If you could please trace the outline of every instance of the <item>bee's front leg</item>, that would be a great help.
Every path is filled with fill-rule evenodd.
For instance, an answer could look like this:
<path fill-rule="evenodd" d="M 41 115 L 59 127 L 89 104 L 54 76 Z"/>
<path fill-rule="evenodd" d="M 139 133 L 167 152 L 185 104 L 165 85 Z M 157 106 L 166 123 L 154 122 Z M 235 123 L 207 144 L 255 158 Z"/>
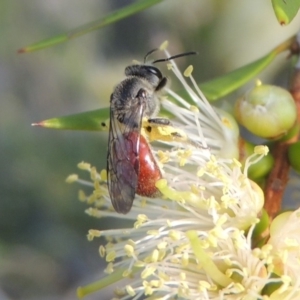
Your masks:
<path fill-rule="evenodd" d="M 174 141 L 179 142 L 188 142 L 188 138 L 186 134 L 183 130 L 173 126 L 170 120 L 165 118 L 152 118 L 150 119 L 145 119 L 144 118 L 142 127 L 144 131 L 150 142 L 153 141 L 166 141 L 170 142 Z"/>
<path fill-rule="evenodd" d="M 173 126 L 171 121 L 166 118 L 152 118 L 148 119 L 143 119 L 142 125 L 142 129 L 145 134 L 148 138 L 150 142 L 153 141 L 160 141 L 175 142 L 186 143 L 193 146 L 197 148 L 204 148 L 200 143 L 196 142 L 189 138 L 185 131 L 177 127 Z"/>

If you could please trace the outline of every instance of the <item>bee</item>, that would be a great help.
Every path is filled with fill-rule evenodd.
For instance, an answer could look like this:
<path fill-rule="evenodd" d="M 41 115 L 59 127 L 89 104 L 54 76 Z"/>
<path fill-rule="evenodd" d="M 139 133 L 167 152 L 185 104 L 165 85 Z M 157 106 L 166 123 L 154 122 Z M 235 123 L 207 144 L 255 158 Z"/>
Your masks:
<path fill-rule="evenodd" d="M 155 182 L 163 177 L 160 169 L 157 164 L 150 147 L 146 139 L 141 133 L 143 118 L 146 118 L 149 124 L 154 124 L 163 126 L 171 124 L 168 119 L 160 118 L 156 118 L 160 108 L 159 92 L 163 90 L 167 83 L 167 79 L 157 67 L 153 66 L 155 63 L 167 61 L 180 57 L 188 55 L 196 54 L 196 52 L 188 52 L 165 58 L 153 61 L 152 64 L 146 64 L 147 57 L 158 49 L 154 49 L 147 53 L 144 59 L 144 64 L 136 65 L 131 65 L 125 68 L 125 76 L 127 77 L 116 86 L 110 98 L 110 118 L 107 161 L 107 179 L 108 189 L 112 204 L 115 210 L 119 213 L 125 214 L 129 212 L 132 206 L 136 193 L 140 195 L 154 198 L 160 195 L 159 190 L 155 187 Z"/>

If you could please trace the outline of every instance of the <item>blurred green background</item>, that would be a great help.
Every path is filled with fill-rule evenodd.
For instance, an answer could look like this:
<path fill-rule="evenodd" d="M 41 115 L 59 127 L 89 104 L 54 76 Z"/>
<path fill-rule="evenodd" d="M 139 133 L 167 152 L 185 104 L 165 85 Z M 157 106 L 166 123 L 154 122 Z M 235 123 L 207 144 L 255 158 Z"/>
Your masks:
<path fill-rule="evenodd" d="M 0 163 L 1 167 L 0 194 L 0 299 L 76 299 L 76 287 L 93 281 L 103 276 L 104 261 L 98 256 L 99 239 L 90 243 L 85 239 L 88 228 L 100 229 L 117 226 L 112 219 L 96 220 L 84 214 L 85 205 L 77 200 L 78 186 L 65 184 L 65 178 L 71 173 L 77 172 L 76 164 L 81 161 L 87 161 L 101 169 L 105 167 L 107 133 L 57 131 L 31 127 L 31 123 L 54 117 L 76 113 L 108 106 L 109 98 L 115 84 L 123 78 L 124 68 L 135 59 L 142 60 L 146 52 L 157 47 L 166 39 L 170 42 L 169 50 L 173 54 L 193 50 L 200 51 L 197 57 L 180 59 L 179 65 L 185 69 L 187 61 L 194 64 L 197 82 L 208 80 L 259 58 L 299 29 L 300 21 L 299 13 L 289 26 L 281 27 L 276 20 L 269 1 L 253 0 L 249 1 L 231 0 L 224 1 L 202 0 L 169 0 L 116 24 L 55 47 L 28 54 L 17 54 L 18 49 L 35 42 L 67 31 L 96 19 L 133 1 L 103 0 L 63 0 L 0 0 L 0 132 L 1 148 Z M 292 67 L 282 56 L 259 77 L 267 83 L 278 81 L 286 87 Z M 86 299 L 110 299 L 111 291 L 105 291 L 100 295 L 92 295 Z"/>

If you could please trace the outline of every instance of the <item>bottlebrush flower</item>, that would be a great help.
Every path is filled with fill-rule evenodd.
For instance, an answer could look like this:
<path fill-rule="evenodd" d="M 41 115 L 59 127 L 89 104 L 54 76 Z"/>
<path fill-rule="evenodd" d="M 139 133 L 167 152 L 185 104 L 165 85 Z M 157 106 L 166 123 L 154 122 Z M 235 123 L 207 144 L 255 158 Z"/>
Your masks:
<path fill-rule="evenodd" d="M 125 215 L 117 214 L 112 208 L 106 184 L 106 171 L 97 172 L 95 168 L 86 163 L 80 163 L 78 167 L 90 173 L 91 181 L 80 180 L 77 175 L 69 175 L 68 182 L 76 181 L 94 188 L 93 194 L 87 195 L 81 190 L 79 198 L 91 206 L 85 211 L 90 215 L 96 217 L 111 217 L 134 221 L 132 227 L 100 231 L 91 229 L 88 234 L 88 240 L 104 235 L 109 242 L 100 248 L 100 255 L 105 258 L 108 264 L 106 269 L 107 277 L 100 281 L 85 287 L 79 288 L 78 293 L 80 297 L 114 283 L 120 286 L 116 293 L 119 299 L 181 299 L 263 299 L 262 290 L 270 280 L 271 274 L 266 266 L 266 262 L 251 247 L 251 236 L 254 226 L 258 222 L 264 199 L 262 190 L 253 182 L 247 178 L 247 171 L 250 165 L 267 153 L 265 146 L 258 147 L 253 155 L 248 158 L 243 168 L 238 160 L 238 129 L 234 120 L 227 114 L 213 108 L 205 98 L 194 82 L 189 67 L 184 74 L 191 79 L 193 88 L 189 86 L 173 61 L 171 68 L 190 96 L 193 106 L 171 90 L 167 88 L 168 95 L 180 102 L 180 107 L 164 97 L 162 106 L 176 116 L 173 126 L 185 132 L 188 139 L 186 143 L 170 142 L 163 138 L 163 144 L 153 147 L 153 151 L 165 178 L 155 183 L 162 196 L 155 198 L 147 198 L 136 195 L 131 211 Z"/>

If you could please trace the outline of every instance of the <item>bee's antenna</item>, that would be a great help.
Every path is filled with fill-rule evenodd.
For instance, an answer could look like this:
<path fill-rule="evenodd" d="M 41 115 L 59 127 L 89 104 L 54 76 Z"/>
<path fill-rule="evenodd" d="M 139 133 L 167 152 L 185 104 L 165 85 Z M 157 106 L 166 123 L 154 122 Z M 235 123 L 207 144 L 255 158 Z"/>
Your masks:
<path fill-rule="evenodd" d="M 147 57 L 150 55 L 154 52 L 159 50 L 160 49 L 156 48 L 152 50 L 147 53 L 144 58 L 144 63 L 146 63 Z"/>
<path fill-rule="evenodd" d="M 197 55 L 198 53 L 199 52 L 192 51 L 191 52 L 187 52 L 179 54 L 166 58 L 156 60 L 153 62 L 151 63 L 155 64 L 154 63 L 167 61 L 177 58 L 190 55 Z M 153 50 L 149 52 L 146 56 L 154 51 L 155 50 Z"/>

